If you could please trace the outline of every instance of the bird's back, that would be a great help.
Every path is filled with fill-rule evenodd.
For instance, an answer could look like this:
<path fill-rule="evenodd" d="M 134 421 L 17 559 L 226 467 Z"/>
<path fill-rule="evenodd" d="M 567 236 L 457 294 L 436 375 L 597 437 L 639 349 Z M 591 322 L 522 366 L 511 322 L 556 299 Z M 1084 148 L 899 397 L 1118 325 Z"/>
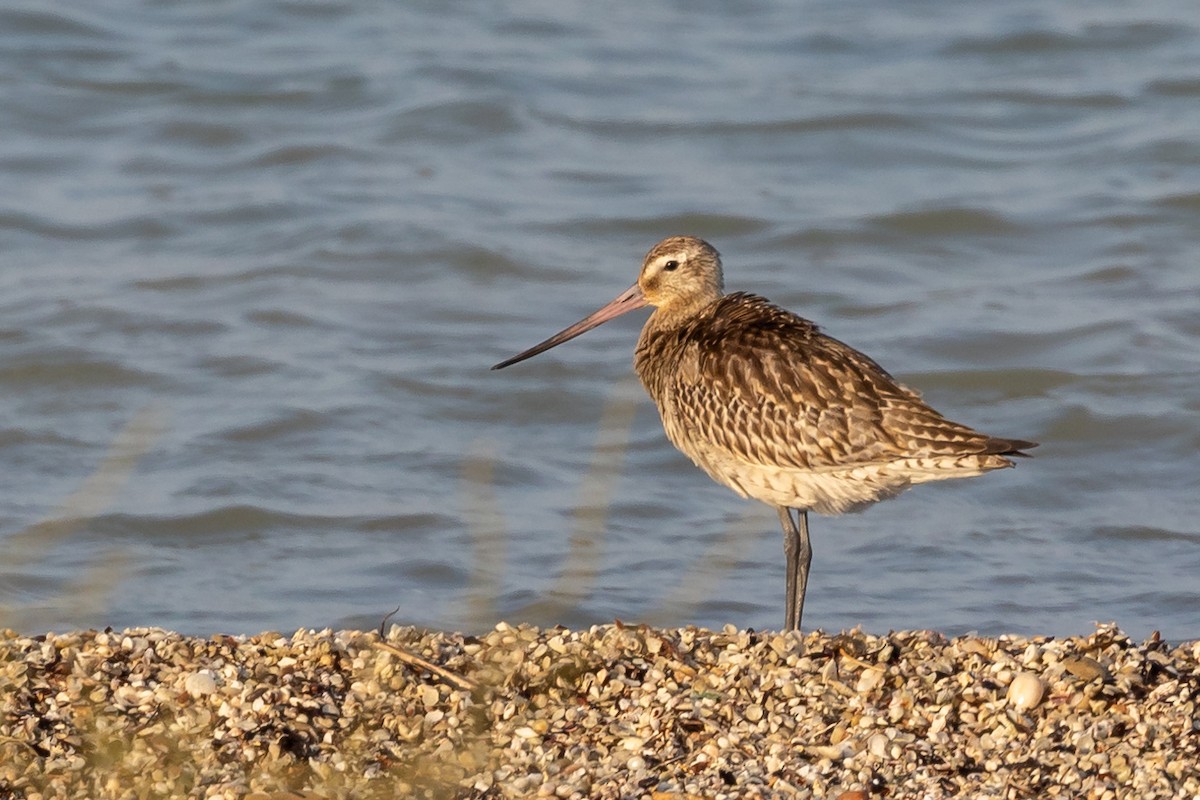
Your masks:
<path fill-rule="evenodd" d="M 1008 457 L 1033 443 L 990 437 L 943 417 L 866 355 L 820 332 L 816 325 L 749 293 L 726 294 L 685 320 L 651 317 L 640 338 L 635 358 L 636 371 L 659 408 L 668 438 L 715 479 L 746 495 L 766 502 L 838 513 L 893 495 L 914 482 L 964 476 L 1012 465 Z"/>

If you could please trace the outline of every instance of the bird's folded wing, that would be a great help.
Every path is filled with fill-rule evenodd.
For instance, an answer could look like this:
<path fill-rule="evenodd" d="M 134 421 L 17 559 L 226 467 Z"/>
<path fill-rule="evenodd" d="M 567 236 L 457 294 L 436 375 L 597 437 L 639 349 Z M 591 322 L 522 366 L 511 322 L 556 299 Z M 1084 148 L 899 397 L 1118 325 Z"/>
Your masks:
<path fill-rule="evenodd" d="M 822 333 L 812 323 L 751 295 L 732 295 L 739 307 L 723 310 L 721 325 L 710 324 L 684 348 L 687 363 L 666 391 L 693 434 L 748 463 L 815 469 L 882 463 L 902 458 L 998 453 L 1014 450 L 1010 442 L 992 438 L 943 417 L 864 354 Z"/>

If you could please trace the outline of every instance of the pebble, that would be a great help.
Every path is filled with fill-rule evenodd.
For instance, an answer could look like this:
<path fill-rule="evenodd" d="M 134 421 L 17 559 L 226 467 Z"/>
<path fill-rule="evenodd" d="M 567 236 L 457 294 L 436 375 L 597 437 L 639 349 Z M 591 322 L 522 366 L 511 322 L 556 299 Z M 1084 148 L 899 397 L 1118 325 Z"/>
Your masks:
<path fill-rule="evenodd" d="M 1067 671 L 1084 681 L 1089 681 L 1099 678 L 1108 679 L 1108 672 L 1100 662 L 1088 656 L 1075 656 L 1063 660 L 1062 665 Z"/>
<path fill-rule="evenodd" d="M 786 635 L 737 630 L 659 629 L 613 624 L 576 631 L 503 624 L 476 636 L 395 626 L 385 633 L 331 630 L 199 638 L 146 627 L 118 632 L 85 631 L 31 636 L 0 630 L 0 797 L 199 797 L 626 798 L 793 798 L 1097 797 L 1175 798 L 1200 796 L 1200 738 L 1195 731 L 1200 691 L 1200 643 L 1133 642 L 1112 624 L 1077 637 L 947 638 L 931 631 Z"/>
<path fill-rule="evenodd" d="M 216 691 L 217 685 L 212 673 L 206 670 L 202 670 L 188 675 L 185 681 L 184 686 L 185 690 L 194 698 L 209 695 Z"/>
<path fill-rule="evenodd" d="M 1016 675 L 1010 684 L 1006 695 L 1009 702 L 1015 709 L 1023 711 L 1035 707 L 1041 702 L 1045 689 L 1045 685 L 1037 675 L 1029 672 L 1021 672 Z"/>

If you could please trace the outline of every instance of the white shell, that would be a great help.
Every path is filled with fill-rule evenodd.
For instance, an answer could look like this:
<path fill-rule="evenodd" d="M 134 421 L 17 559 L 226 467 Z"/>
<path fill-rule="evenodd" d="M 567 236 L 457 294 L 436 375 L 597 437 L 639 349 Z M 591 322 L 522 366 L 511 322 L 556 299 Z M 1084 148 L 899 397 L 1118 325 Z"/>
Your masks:
<path fill-rule="evenodd" d="M 1021 672 L 1015 676 L 1009 686 L 1007 697 L 1010 704 L 1017 710 L 1026 710 L 1037 706 L 1042 700 L 1045 689 L 1045 683 L 1036 674 L 1029 672 Z"/>

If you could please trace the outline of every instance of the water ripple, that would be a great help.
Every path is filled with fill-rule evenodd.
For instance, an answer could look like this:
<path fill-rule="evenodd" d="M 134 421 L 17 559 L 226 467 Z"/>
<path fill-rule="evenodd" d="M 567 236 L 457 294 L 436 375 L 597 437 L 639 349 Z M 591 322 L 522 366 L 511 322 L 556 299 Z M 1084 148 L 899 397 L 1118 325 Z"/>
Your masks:
<path fill-rule="evenodd" d="M 1078 33 L 1052 30 L 1026 30 L 991 36 L 959 38 L 945 47 L 944 52 L 952 56 L 977 54 L 993 56 L 1008 56 L 1059 55 L 1093 50 L 1105 53 L 1119 49 L 1142 50 L 1175 41 L 1185 40 L 1195 33 L 1195 29 L 1180 25 L 1148 22 L 1135 22 L 1122 24 L 1096 24 L 1084 26 Z"/>
<path fill-rule="evenodd" d="M 371 626 L 398 604 L 404 620 L 441 627 L 486 628 L 499 616 L 581 624 L 634 615 L 679 624 L 775 626 L 783 576 L 773 514 L 712 484 L 669 444 L 629 365 L 642 311 L 503 374 L 487 368 L 597 307 L 630 283 L 647 248 L 670 233 L 702 234 L 725 255 L 729 287 L 761 292 L 868 352 L 954 418 L 1044 443 L 1014 471 L 912 491 L 881 509 L 816 523 L 811 615 L 816 624 L 1069 633 L 1114 616 L 1130 629 L 1197 635 L 1187 596 L 1200 446 L 1200 282 L 1196 275 L 1200 25 L 1187 2 L 1082 4 L 808 6 L 802 31 L 787 3 L 618 6 L 600 19 L 559 3 L 507 14 L 436 3 L 317 3 L 22 6 L 0 9 L 0 153 L 3 322 L 0 326 L 0 469 L 12 485 L 0 508 L 0 566 L 31 544 L 24 568 L 0 570 L 0 596 L 17 598 L 22 627 L 146 624 L 234 633 L 358 620 Z M 71 502 L 104 482 L 112 438 L 148 402 L 171 409 L 170 421 L 102 507 Z M 70 588 L 92 569 L 107 589 L 71 609 Z M 592 592 L 572 591 L 563 575 L 593 575 Z"/>

